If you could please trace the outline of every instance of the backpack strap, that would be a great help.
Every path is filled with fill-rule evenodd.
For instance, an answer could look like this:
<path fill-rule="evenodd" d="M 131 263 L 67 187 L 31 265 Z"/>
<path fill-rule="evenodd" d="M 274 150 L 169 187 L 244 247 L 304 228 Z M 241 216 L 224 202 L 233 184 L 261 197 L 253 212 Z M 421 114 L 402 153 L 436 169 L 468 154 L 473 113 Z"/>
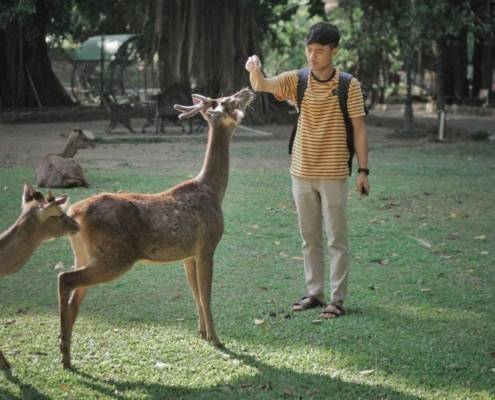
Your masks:
<path fill-rule="evenodd" d="M 309 74 L 309 68 L 305 68 L 298 71 L 297 96 L 298 117 L 294 125 L 289 143 L 289 154 L 292 154 L 292 149 L 296 134 L 299 117 L 301 110 L 302 101 L 304 96 L 305 91 L 307 87 L 308 80 Z"/>
<path fill-rule="evenodd" d="M 349 116 L 347 104 L 349 88 L 353 76 L 351 74 L 341 71 L 339 74 L 338 92 L 339 98 L 339 104 L 344 118 L 345 128 L 346 126 L 347 145 L 349 153 L 348 165 L 349 169 L 349 175 L 353 174 L 352 173 L 352 164 L 354 153 L 355 155 L 354 145 L 353 126 Z"/>

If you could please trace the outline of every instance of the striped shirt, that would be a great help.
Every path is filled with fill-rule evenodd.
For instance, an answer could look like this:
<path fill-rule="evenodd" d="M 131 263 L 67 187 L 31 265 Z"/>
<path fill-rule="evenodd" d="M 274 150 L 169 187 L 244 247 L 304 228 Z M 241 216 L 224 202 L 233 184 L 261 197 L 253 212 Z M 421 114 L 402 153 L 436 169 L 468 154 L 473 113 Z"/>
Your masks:
<path fill-rule="evenodd" d="M 346 131 L 344 120 L 339 104 L 338 88 L 339 70 L 337 69 L 333 77 L 326 81 L 319 81 L 310 73 L 307 88 L 304 95 L 299 116 L 296 136 L 293 147 L 290 173 L 297 177 L 315 179 L 344 179 L 348 177 L 349 173 L 348 165 L 349 153 L 347 146 Z M 279 84 L 275 96 L 280 100 L 289 100 L 292 104 L 297 104 L 297 93 L 298 71 L 294 70 L 280 74 L 276 78 Z M 349 88 L 348 99 L 348 112 L 350 118 L 365 116 L 363 98 L 360 83 L 356 78 L 352 78 Z"/>

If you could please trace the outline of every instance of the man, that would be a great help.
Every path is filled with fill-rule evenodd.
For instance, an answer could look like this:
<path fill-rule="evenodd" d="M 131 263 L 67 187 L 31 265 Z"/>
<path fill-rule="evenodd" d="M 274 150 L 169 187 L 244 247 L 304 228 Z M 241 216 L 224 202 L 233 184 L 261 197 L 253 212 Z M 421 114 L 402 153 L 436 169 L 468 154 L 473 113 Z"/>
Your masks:
<path fill-rule="evenodd" d="M 306 89 L 300 108 L 296 134 L 293 146 L 291 162 L 292 189 L 299 220 L 299 226 L 303 244 L 304 269 L 307 294 L 291 306 L 295 312 L 327 305 L 320 314 L 321 318 L 329 319 L 345 315 L 344 302 L 346 296 L 350 263 L 346 214 L 346 203 L 348 191 L 349 155 L 345 122 L 339 103 L 338 87 L 340 71 L 333 66 L 333 60 L 338 50 L 340 33 L 337 27 L 328 23 L 317 23 L 311 27 L 307 36 L 305 52 L 310 70 Z M 349 86 L 347 106 L 353 129 L 354 147 L 358 163 L 357 190 L 360 195 L 369 193 L 368 145 L 364 119 L 364 102 L 359 82 L 353 77 Z M 261 71 L 261 63 L 257 55 L 248 58 L 245 68 L 250 72 L 250 81 L 254 90 L 271 93 L 281 100 L 286 99 L 297 105 L 298 70 L 287 72 L 272 78 L 265 78 Z M 331 298 L 329 304 L 325 305 L 324 286 L 324 257 L 322 227 L 326 231 L 330 259 Z"/>

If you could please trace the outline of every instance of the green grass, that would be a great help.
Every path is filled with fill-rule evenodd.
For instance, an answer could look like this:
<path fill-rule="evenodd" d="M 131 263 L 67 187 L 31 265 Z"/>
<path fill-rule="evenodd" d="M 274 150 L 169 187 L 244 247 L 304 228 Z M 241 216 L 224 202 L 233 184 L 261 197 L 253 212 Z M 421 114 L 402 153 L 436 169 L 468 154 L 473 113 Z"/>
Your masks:
<path fill-rule="evenodd" d="M 67 269 L 73 260 L 67 239 L 46 243 L 19 273 L 0 280 L 0 345 L 13 365 L 12 374 L 0 373 L 0 399 L 292 399 L 495 399 L 495 208 L 495 147 L 484 144 L 450 144 L 403 148 L 378 145 L 370 149 L 372 196 L 361 200 L 350 193 L 349 212 L 353 262 L 346 318 L 314 324 L 318 312 L 292 313 L 289 305 L 304 293 L 299 237 L 287 168 L 263 167 L 263 160 L 285 158 L 286 142 L 233 144 L 232 157 L 239 159 L 261 158 L 257 169 L 233 169 L 224 205 L 226 230 L 216 254 L 213 294 L 213 311 L 217 332 L 227 348 L 221 352 L 196 337 L 196 319 L 192 298 L 180 264 L 161 266 L 137 266 L 118 281 L 90 289 L 74 329 L 72 356 L 75 372 L 63 371 L 58 348 L 57 273 L 53 266 L 61 260 Z M 70 190 L 73 202 L 101 190 L 158 191 L 180 181 L 195 172 L 166 167 L 154 171 L 128 167 L 117 170 L 90 170 L 88 176 L 93 188 Z M 0 230 L 6 229 L 19 214 L 21 182 L 32 181 L 30 168 L 0 168 Z M 263 325 L 255 325 L 254 319 L 264 319 Z"/>

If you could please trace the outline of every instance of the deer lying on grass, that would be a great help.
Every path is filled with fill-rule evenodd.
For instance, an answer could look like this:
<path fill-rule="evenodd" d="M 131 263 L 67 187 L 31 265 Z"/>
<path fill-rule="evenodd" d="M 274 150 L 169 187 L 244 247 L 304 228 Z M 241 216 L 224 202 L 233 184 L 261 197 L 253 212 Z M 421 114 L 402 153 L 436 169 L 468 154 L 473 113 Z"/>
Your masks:
<path fill-rule="evenodd" d="M 199 331 L 200 336 L 216 345 L 221 345 L 215 331 L 210 308 L 214 252 L 223 232 L 223 217 L 221 205 L 227 186 L 229 170 L 229 145 L 233 132 L 242 119 L 246 108 L 254 98 L 254 94 L 246 88 L 231 96 L 218 99 L 212 99 L 193 94 L 193 106 L 175 105 L 175 109 L 181 112 L 179 119 L 189 118 L 201 112 L 209 127 L 207 149 L 202 169 L 198 176 L 158 194 L 108 193 L 99 194 L 79 202 L 70 207 L 68 214 L 80 224 L 80 232 L 70 238 L 75 260 L 74 270 L 59 274 L 59 300 L 61 325 L 60 346 L 64 368 L 71 368 L 70 346 L 73 328 L 81 303 L 89 287 L 116 279 L 131 269 L 138 260 L 166 263 L 183 260 L 186 274 L 197 307 Z"/>
<path fill-rule="evenodd" d="M 92 141 L 94 137 L 88 133 L 83 132 L 81 129 L 75 129 L 70 132 L 68 140 L 64 149 L 61 153 L 55 154 L 49 154 L 44 156 L 36 168 L 36 183 L 41 187 L 57 188 L 58 187 L 67 187 L 88 186 L 88 182 L 86 181 L 82 167 L 73 159 L 78 149 L 83 149 L 96 146 Z"/>
<path fill-rule="evenodd" d="M 30 258 L 43 241 L 48 240 L 75 233 L 79 230 L 78 224 L 65 214 L 64 208 L 67 204 L 67 196 L 62 196 L 55 198 L 50 194 L 45 198 L 40 192 L 36 191 L 29 185 L 25 185 L 22 198 L 22 211 L 16 222 L 7 230 L 0 234 L 0 276 L 5 276 L 17 272 Z M 7 370 L 10 366 L 0 350 L 0 368 Z"/>

